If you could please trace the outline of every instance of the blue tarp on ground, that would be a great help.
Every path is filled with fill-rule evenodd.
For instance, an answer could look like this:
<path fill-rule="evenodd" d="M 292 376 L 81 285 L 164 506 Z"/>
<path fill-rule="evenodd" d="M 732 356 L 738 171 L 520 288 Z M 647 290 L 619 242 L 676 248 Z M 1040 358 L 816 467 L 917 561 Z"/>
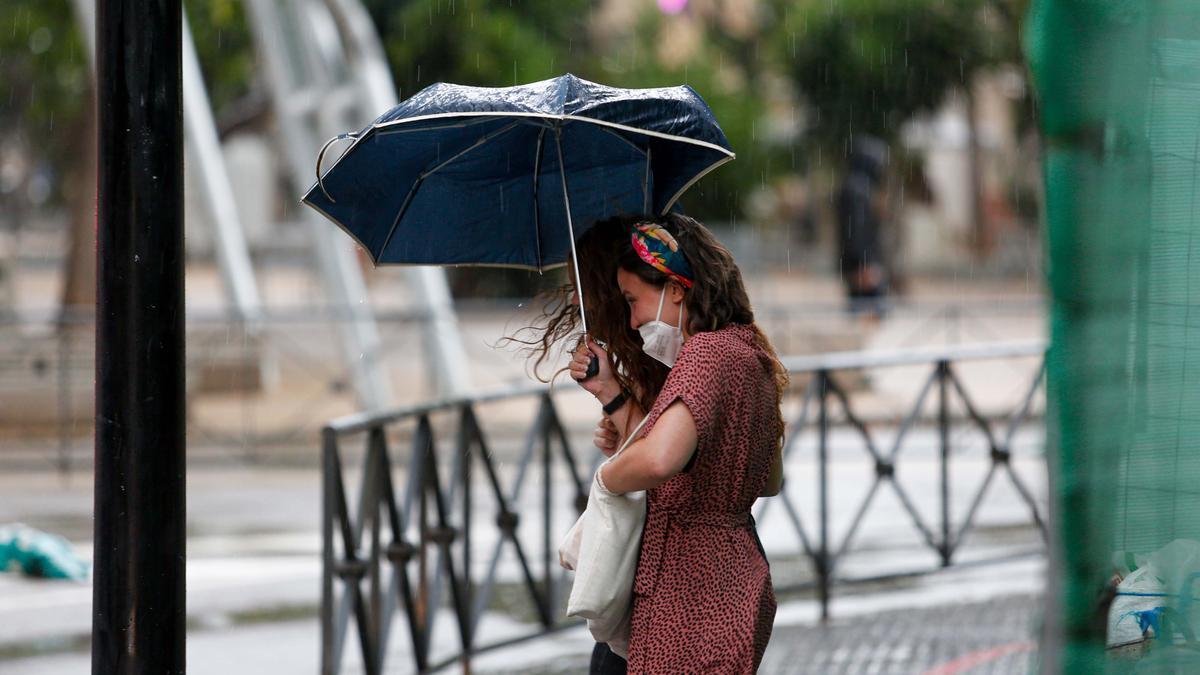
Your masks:
<path fill-rule="evenodd" d="M 75 554 L 70 544 L 64 538 L 22 525 L 21 524 L 0 526 L 0 571 L 20 572 L 29 576 L 83 581 L 88 578 L 90 565 Z"/>

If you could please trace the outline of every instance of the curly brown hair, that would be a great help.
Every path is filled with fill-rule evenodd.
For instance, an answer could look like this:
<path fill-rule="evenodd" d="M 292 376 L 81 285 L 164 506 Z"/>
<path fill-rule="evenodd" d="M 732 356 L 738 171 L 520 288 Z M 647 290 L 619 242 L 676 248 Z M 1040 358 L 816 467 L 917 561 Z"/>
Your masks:
<path fill-rule="evenodd" d="M 731 254 L 706 227 L 696 220 L 681 214 L 669 213 L 663 216 L 637 222 L 652 222 L 666 229 L 676 240 L 694 275 L 692 287 L 685 290 L 686 330 L 688 335 L 720 329 L 730 324 L 742 324 L 752 328 L 756 344 L 771 358 L 777 401 L 781 402 L 789 383 L 788 373 L 767 337 L 757 324 L 741 274 Z M 618 244 L 617 265 L 627 272 L 637 275 L 643 282 L 662 288 L 671 278 L 667 274 L 645 263 L 637 254 L 627 234 Z M 778 432 L 781 440 L 786 429 L 781 407 L 776 406 Z"/>
<path fill-rule="evenodd" d="M 576 240 L 576 250 L 580 265 L 580 276 L 589 332 L 592 338 L 605 345 L 618 383 L 645 412 L 651 408 L 669 373 L 669 368 L 644 354 L 640 333 L 629 328 L 628 308 L 616 282 L 617 260 L 622 243 L 628 244 L 633 224 L 647 221 L 646 217 L 626 215 L 597 222 Z M 542 382 L 551 382 L 566 369 L 559 369 L 547 377 L 542 375 L 542 367 L 552 360 L 554 349 L 576 335 L 581 326 L 578 308 L 571 301 L 576 286 L 570 282 L 540 295 L 541 313 L 531 324 L 503 341 L 524 345 L 533 365 L 533 375 Z M 568 279 L 574 280 L 573 266 L 568 262 Z"/>
<path fill-rule="evenodd" d="M 672 213 L 657 217 L 632 215 L 620 216 L 596 223 L 577 239 L 576 245 L 589 331 L 593 338 L 605 343 L 617 382 L 630 393 L 642 409 L 649 412 L 671 369 L 643 353 L 640 333 L 629 328 L 629 308 L 615 280 L 618 267 L 632 273 L 648 283 L 661 288 L 671 277 L 643 262 L 633 249 L 631 235 L 634 224 L 651 222 L 662 226 L 675 237 L 695 274 L 692 288 L 685 291 L 687 334 L 714 331 L 733 323 L 746 325 L 754 330 L 755 342 L 771 359 L 778 403 L 789 385 L 788 373 L 765 334 L 757 324 L 739 268 L 730 253 L 705 226 L 690 217 Z M 565 368 L 543 378 L 540 368 L 550 360 L 553 349 L 575 335 L 580 326 L 578 309 L 571 301 L 576 286 L 570 282 L 542 295 L 542 314 L 519 333 L 531 332 L 535 336 L 529 340 L 514 336 L 504 339 L 527 346 L 534 374 L 542 382 L 552 382 Z M 781 441 L 786 427 L 781 408 L 777 407 L 776 423 Z M 568 279 L 575 278 L 569 264 Z"/>

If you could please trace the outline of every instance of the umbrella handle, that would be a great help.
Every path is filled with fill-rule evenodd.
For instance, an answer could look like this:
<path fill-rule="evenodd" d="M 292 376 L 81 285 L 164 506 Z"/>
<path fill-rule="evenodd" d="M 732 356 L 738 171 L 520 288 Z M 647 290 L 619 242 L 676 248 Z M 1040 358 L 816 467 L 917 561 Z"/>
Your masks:
<path fill-rule="evenodd" d="M 598 374 L 599 370 L 599 359 L 594 353 L 590 359 L 588 366 L 585 372 L 585 376 L 580 381 L 585 381 Z"/>
<path fill-rule="evenodd" d="M 323 183 L 323 178 L 321 170 L 321 165 L 325 154 L 330 145 L 340 140 L 353 139 L 357 140 L 357 136 L 349 133 L 342 133 L 330 139 L 324 144 L 319 153 L 316 164 L 316 174 L 317 184 L 320 190 L 331 203 L 336 203 L 336 201 L 327 191 Z"/>

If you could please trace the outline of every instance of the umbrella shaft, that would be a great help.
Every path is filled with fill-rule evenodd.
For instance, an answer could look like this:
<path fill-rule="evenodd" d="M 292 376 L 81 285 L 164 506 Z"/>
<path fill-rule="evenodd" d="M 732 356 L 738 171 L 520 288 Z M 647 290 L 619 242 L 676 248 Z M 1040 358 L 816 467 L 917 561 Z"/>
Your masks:
<path fill-rule="evenodd" d="M 561 139 L 561 127 L 555 127 L 555 140 L 560 167 L 560 171 L 567 222 L 570 239 L 570 246 L 575 279 L 575 287 L 579 302 L 581 326 L 586 339 L 588 331 L 582 286 L 570 205 L 569 193 L 565 169 L 565 162 L 562 150 Z"/>

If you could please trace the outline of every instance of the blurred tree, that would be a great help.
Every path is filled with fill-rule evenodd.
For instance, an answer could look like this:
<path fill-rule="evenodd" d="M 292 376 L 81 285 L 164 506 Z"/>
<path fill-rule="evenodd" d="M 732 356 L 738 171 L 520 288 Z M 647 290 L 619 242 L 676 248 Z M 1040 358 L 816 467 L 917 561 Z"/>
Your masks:
<path fill-rule="evenodd" d="M 775 49 L 806 105 L 805 144 L 822 152 L 833 169 L 843 164 L 853 135 L 867 133 L 894 144 L 905 123 L 919 114 L 935 111 L 953 91 L 966 97 L 974 249 L 982 254 L 988 240 L 982 209 L 982 183 L 973 82 L 977 73 L 1001 63 L 1020 63 L 1019 24 L 1028 0 L 844 0 L 834 3 L 823 0 L 773 0 L 781 18 Z"/>
<path fill-rule="evenodd" d="M 47 197 L 51 204 L 72 196 L 72 172 L 81 171 L 79 149 L 91 142 L 91 127 L 83 122 L 93 114 L 90 62 L 70 0 L 3 0 L 0 9 L 0 71 L 0 144 L 23 148 L 27 164 L 40 168 L 53 177 Z M 256 69 L 252 40 L 246 24 L 241 0 L 207 0 L 187 3 L 189 20 L 213 105 L 218 112 L 249 93 Z M 12 199 L 5 196 L 4 185 L 0 183 L 0 199 Z"/>
<path fill-rule="evenodd" d="M 375 21 L 386 49 L 401 99 L 407 98 L 425 86 L 441 81 L 480 86 L 507 86 L 545 79 L 581 68 L 588 55 L 584 38 L 591 0 L 515 0 L 499 3 L 482 0 L 364 0 Z"/>
<path fill-rule="evenodd" d="M 699 181 L 680 199 L 688 213 L 709 224 L 741 224 L 745 218 L 744 208 L 751 194 L 773 180 L 774 174 L 794 170 L 788 144 L 773 140 L 769 115 L 771 85 L 775 70 L 759 46 L 772 28 L 770 17 L 756 2 L 693 3 L 672 14 L 661 11 L 651 2 L 641 7 L 631 24 L 594 28 L 595 80 L 616 86 L 636 88 L 686 84 L 697 90 L 711 108 L 738 157 L 733 164 L 717 169 Z"/>
<path fill-rule="evenodd" d="M 996 8 L 1020 4 L 1004 0 L 844 0 L 832 4 L 825 0 L 777 1 L 780 23 L 775 45 L 800 94 L 808 102 L 807 134 L 815 142 L 840 148 L 852 134 L 862 132 L 893 140 L 903 124 L 917 114 L 937 109 L 950 91 L 963 89 L 977 71 L 1001 60 L 1020 61 L 1016 38 L 1006 35 L 1011 28 Z"/>
<path fill-rule="evenodd" d="M 89 62 L 69 0 L 5 0 L 0 6 L 0 81 L 0 145 L 5 151 L 0 157 L 0 201 L 13 209 L 30 200 L 28 174 L 37 171 L 44 176 L 62 176 L 72 171 L 88 127 L 80 122 L 91 110 Z M 32 201 L 56 203 L 63 198 L 60 180 L 51 180 L 33 196 Z M 26 167 L 25 176 L 18 176 L 17 162 Z"/>
<path fill-rule="evenodd" d="M 210 101 L 219 127 L 225 130 L 232 122 L 228 118 L 242 116 L 238 110 L 249 100 L 266 99 L 259 94 L 258 67 L 253 35 L 248 24 L 243 0 L 194 0 L 185 3 L 185 10 Z"/>
<path fill-rule="evenodd" d="M 8 0 L 0 6 L 0 25 L 12 28 L 0 31 L 0 83 L 7 85 L 7 95 L 0 94 L 0 210 L 15 229 L 24 226 L 24 214 L 34 209 L 53 208 L 67 215 L 66 253 L 61 297 L 64 310 L 91 306 L 95 297 L 95 241 L 93 224 L 96 153 L 94 114 L 94 90 L 91 84 L 90 63 L 70 0 Z M 64 321 L 59 328 L 83 327 Z"/>

